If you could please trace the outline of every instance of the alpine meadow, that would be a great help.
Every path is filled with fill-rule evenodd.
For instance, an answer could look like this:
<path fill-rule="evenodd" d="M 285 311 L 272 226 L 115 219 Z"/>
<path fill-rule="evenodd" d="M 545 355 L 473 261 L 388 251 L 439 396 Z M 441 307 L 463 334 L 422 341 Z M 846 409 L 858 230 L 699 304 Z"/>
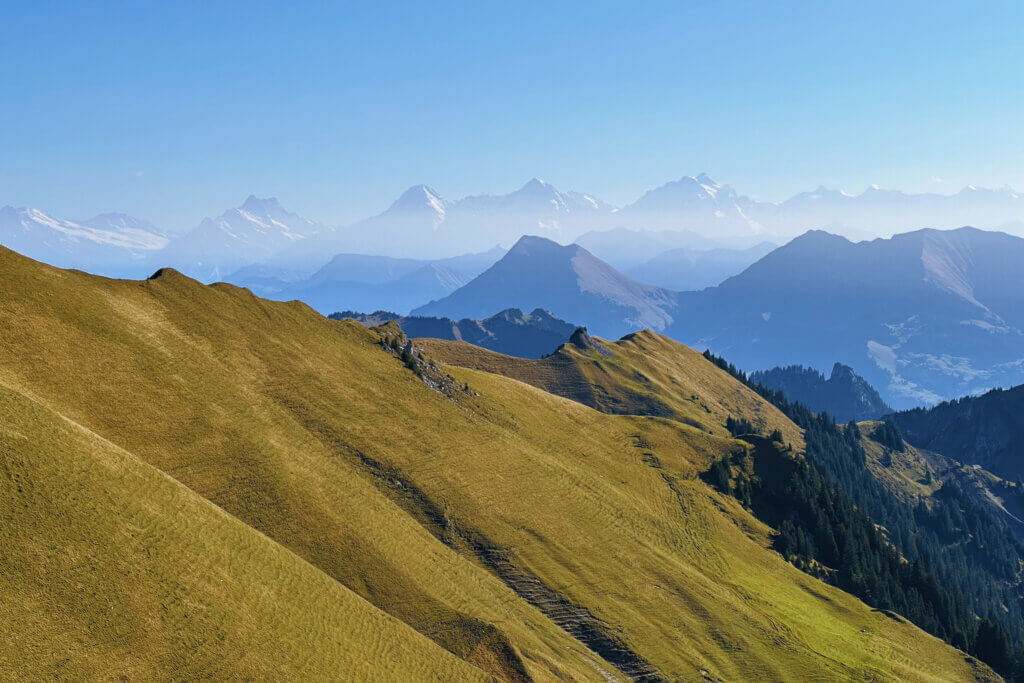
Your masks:
<path fill-rule="evenodd" d="M 0 154 L 0 679 L 7 681 L 692 681 L 703 683 L 750 681 L 1024 682 L 1024 220 L 1023 47 L 1024 7 L 965 3 L 587 3 L 488 5 L 468 3 L 15 3 L 2 7 Z"/>

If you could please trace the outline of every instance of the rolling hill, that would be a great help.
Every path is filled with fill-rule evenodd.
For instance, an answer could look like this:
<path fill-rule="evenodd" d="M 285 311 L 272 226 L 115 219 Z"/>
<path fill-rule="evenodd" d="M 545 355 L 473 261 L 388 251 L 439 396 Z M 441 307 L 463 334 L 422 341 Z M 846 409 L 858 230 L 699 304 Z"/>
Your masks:
<path fill-rule="evenodd" d="M 2 666 L 19 676 L 126 677 L 371 677 L 397 680 L 480 679 L 804 679 L 995 680 L 992 671 L 895 615 L 885 614 L 794 567 L 770 548 L 773 532 L 732 497 L 704 482 L 713 463 L 775 450 L 733 437 L 709 416 L 703 430 L 675 419 L 605 413 L 498 374 L 436 365 L 391 325 L 378 330 L 323 318 L 303 304 L 268 302 L 230 284 L 204 286 L 168 268 L 145 281 L 117 281 L 51 268 L 0 249 L 0 385 L 5 496 L 0 580 L 22 599 L 4 603 Z M 683 376 L 651 359 L 651 380 L 675 388 L 662 400 L 682 412 L 689 397 L 731 396 L 708 410 L 757 410 L 774 422 L 782 415 L 729 375 L 696 356 L 670 361 L 691 373 Z M 648 346 L 672 341 L 639 339 L 636 355 L 654 356 Z M 578 353 L 600 354 L 598 339 Z M 797 462 L 782 450 L 768 457 Z"/>

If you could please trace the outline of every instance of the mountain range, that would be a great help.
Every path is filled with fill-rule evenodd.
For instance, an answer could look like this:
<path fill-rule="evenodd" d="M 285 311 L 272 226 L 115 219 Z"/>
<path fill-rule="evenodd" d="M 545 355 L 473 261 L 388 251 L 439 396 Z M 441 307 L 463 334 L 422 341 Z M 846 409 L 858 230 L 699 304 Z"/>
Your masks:
<path fill-rule="evenodd" d="M 33 258 L 61 267 L 81 269 L 121 276 L 141 277 L 149 265 L 148 258 L 164 249 L 170 241 L 165 233 L 145 221 L 121 214 L 112 213 L 102 214 L 84 221 L 73 221 L 54 218 L 36 209 L 5 206 L 0 209 L 0 243 Z"/>
<path fill-rule="evenodd" d="M 412 186 L 381 214 L 344 226 L 327 226 L 286 211 L 276 199 L 254 197 L 183 234 L 163 232 L 144 221 L 119 214 L 104 214 L 88 221 L 66 221 L 30 208 L 5 207 L 0 221 L 0 243 L 55 264 L 114 275 L 169 265 L 208 281 L 221 279 L 245 266 L 261 266 L 307 277 L 340 253 L 373 254 L 433 260 L 513 244 L 522 234 L 540 235 L 562 243 L 575 241 L 626 272 L 670 249 L 747 249 L 765 241 L 779 243 L 813 228 L 860 239 L 924 228 L 951 228 L 966 225 L 1024 233 L 1024 198 L 1012 190 L 968 187 L 953 195 L 911 194 L 872 187 L 857 195 L 823 188 L 774 203 L 754 199 L 703 175 L 682 178 L 649 191 L 633 203 L 617 208 L 589 194 L 560 190 L 536 177 L 509 194 L 472 196 L 450 201 L 426 185 Z"/>
<path fill-rule="evenodd" d="M 624 273 L 641 282 L 679 291 L 699 290 L 719 284 L 728 278 L 741 272 L 776 248 L 772 242 L 762 242 L 752 247 L 741 249 L 728 249 L 722 248 L 704 249 L 682 248 L 668 250 L 639 265 L 625 269 Z"/>
<path fill-rule="evenodd" d="M 714 348 L 742 366 L 756 368 L 797 364 L 826 367 L 837 361 L 852 368 L 880 391 L 891 406 L 901 408 L 939 401 L 997 386 L 1020 383 L 1023 372 L 1021 342 L 1024 325 L 1024 293 L 1017 284 L 1019 264 L 1024 262 L 1024 239 L 1002 233 L 965 228 L 948 231 L 924 230 L 858 243 L 816 230 L 791 241 L 715 288 L 679 294 L 673 314 L 676 321 L 666 332 L 679 340 Z"/>
<path fill-rule="evenodd" d="M 143 679 L 632 680 L 800 679 L 999 680 L 970 650 L 1006 672 L 1006 628 L 1019 643 L 1017 605 L 999 615 L 991 607 L 1010 587 L 993 583 L 990 569 L 963 564 L 966 544 L 928 545 L 907 565 L 875 524 L 826 473 L 816 431 L 836 425 L 801 426 L 715 362 L 669 339 L 646 331 L 617 342 L 575 335 L 551 361 L 530 361 L 451 341 L 457 353 L 485 356 L 496 372 L 466 369 L 416 345 L 393 322 L 374 329 L 322 317 L 301 303 L 267 301 L 231 284 L 204 285 L 166 267 L 144 281 L 116 280 L 52 268 L 0 248 L 0 417 L 3 609 L 0 672 L 4 678 L 107 678 L 114 674 Z M 1008 538 L 996 553 L 977 552 L 987 564 L 1021 556 Z M 970 522 L 996 531 L 999 519 L 987 508 Z M 809 546 L 806 535 L 817 533 L 835 543 Z M 496 371 L 515 363 L 523 381 Z M 931 572 L 958 571 L 943 585 Z M 736 419 L 757 432 L 733 434 Z M 791 515 L 775 512 L 784 499 Z"/>
<path fill-rule="evenodd" d="M 387 310 L 403 314 L 436 298 L 442 297 L 466 284 L 504 255 L 504 249 L 496 247 L 488 251 L 434 260 L 403 258 L 344 253 L 337 255 L 313 274 L 307 276 L 303 272 L 263 265 L 247 266 L 227 276 L 224 280 L 245 287 L 262 296 L 277 300 L 301 300 L 325 315 L 346 308 L 368 311 Z"/>
<path fill-rule="evenodd" d="M 697 347 L 723 352 L 742 367 L 753 369 L 789 365 L 830 366 L 838 360 L 879 389 L 886 403 L 896 408 L 909 408 L 1024 380 L 1024 362 L 1020 344 L 1024 327 L 1024 294 L 1017 284 L 1018 263 L 1024 262 L 1024 239 L 1001 233 L 963 228 L 949 231 L 924 230 L 858 243 L 821 231 L 811 231 L 764 256 L 741 273 L 702 291 L 681 292 L 639 283 L 577 245 L 563 246 L 539 237 L 524 237 L 495 265 L 454 293 L 414 310 L 414 315 L 481 318 L 503 308 L 541 306 L 559 317 L 586 326 L 603 336 L 616 337 L 645 326 Z"/>
<path fill-rule="evenodd" d="M 171 240 L 158 256 L 160 267 L 170 266 L 204 281 L 216 281 L 246 265 L 267 262 L 290 246 L 305 241 L 323 230 L 323 226 L 285 210 L 275 198 L 259 198 L 250 195 L 239 207 L 227 210 L 216 218 L 206 218 L 194 229 Z"/>

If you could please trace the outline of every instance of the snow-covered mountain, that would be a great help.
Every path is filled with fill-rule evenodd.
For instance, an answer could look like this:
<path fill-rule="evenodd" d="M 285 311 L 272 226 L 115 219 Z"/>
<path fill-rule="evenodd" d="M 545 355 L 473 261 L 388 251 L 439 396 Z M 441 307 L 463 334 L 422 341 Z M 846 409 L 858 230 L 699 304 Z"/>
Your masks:
<path fill-rule="evenodd" d="M 164 233 L 145 221 L 122 214 L 102 214 L 86 221 L 74 221 L 56 218 L 34 208 L 3 206 L 0 210 L 0 244 L 27 256 L 59 267 L 76 268 L 111 276 L 139 276 L 144 275 L 146 258 L 164 247 L 169 241 Z"/>
<path fill-rule="evenodd" d="M 203 221 L 189 233 L 170 237 L 144 221 L 112 212 L 84 221 L 61 220 L 34 209 L 5 207 L 0 223 L 0 243 L 55 265 L 78 267 L 106 274 L 142 275 L 166 264 L 208 282 L 251 265 L 259 269 L 258 277 L 297 282 L 309 277 L 338 254 L 372 254 L 431 260 L 513 244 L 523 235 L 539 235 L 563 244 L 578 241 L 618 268 L 631 269 L 671 248 L 748 248 L 762 241 L 781 243 L 810 229 L 824 229 L 857 241 L 926 227 L 949 228 L 966 225 L 1024 235 L 1024 196 L 1008 188 L 986 189 L 969 186 L 954 195 L 912 194 L 871 186 L 859 195 L 822 187 L 776 203 L 756 200 L 703 174 L 684 177 L 651 190 L 620 210 L 588 194 L 560 190 L 536 177 L 509 194 L 472 196 L 450 201 L 425 184 L 409 188 L 382 213 L 346 226 L 327 227 L 284 210 L 276 199 L 250 197 L 240 206 Z"/>
<path fill-rule="evenodd" d="M 497 245 L 509 246 L 525 233 L 540 234 L 557 241 L 570 241 L 587 229 L 606 228 L 613 224 L 614 208 L 590 195 L 577 192 L 563 192 L 543 181 L 535 178 L 510 194 L 470 196 L 457 201 L 447 201 L 427 185 L 416 185 L 408 189 L 384 212 L 348 226 L 323 231 L 307 242 L 289 247 L 275 258 L 275 262 L 292 267 L 300 263 L 321 267 L 336 253 L 385 254 L 398 257 L 437 259 L 460 253 L 485 251 Z"/>
<path fill-rule="evenodd" d="M 821 187 L 814 191 L 799 194 L 779 204 L 762 206 L 763 212 L 758 214 L 760 221 L 776 230 L 788 230 L 826 226 L 836 224 L 864 233 L 887 235 L 911 229 L 930 227 L 942 229 L 968 225 L 989 229 L 997 229 L 1024 218 L 1024 197 L 1008 187 L 992 190 L 969 186 L 952 195 L 928 193 L 910 194 L 873 185 L 857 195 Z"/>
<path fill-rule="evenodd" d="M 206 218 L 196 228 L 174 239 L 155 257 L 157 265 L 174 267 L 189 275 L 205 281 L 216 280 L 246 265 L 265 262 L 289 246 L 302 241 L 323 230 L 322 225 L 284 210 L 276 198 L 259 198 L 251 196 L 240 206 L 226 211 L 216 218 Z"/>
<path fill-rule="evenodd" d="M 559 242 L 570 242 L 587 230 L 613 226 L 615 208 L 591 195 L 578 192 L 564 192 L 536 177 L 517 190 L 507 195 L 487 195 L 471 196 L 453 203 L 446 221 L 439 227 L 443 239 L 453 240 L 470 233 L 481 243 L 468 245 L 472 248 L 481 248 L 494 243 L 510 245 L 525 234 L 540 235 Z"/>
<path fill-rule="evenodd" d="M 1024 196 L 1008 188 L 986 189 L 969 186 L 955 194 L 945 195 L 931 193 L 911 194 L 872 185 L 858 195 L 822 186 L 813 191 L 800 193 L 782 202 L 760 201 L 738 193 L 730 186 L 717 183 L 704 173 L 694 177 L 687 176 L 650 191 L 617 213 L 616 225 L 637 229 L 691 231 L 715 239 L 756 235 L 768 238 L 789 238 L 810 229 L 825 229 L 852 239 L 863 239 L 928 227 L 948 229 L 966 225 L 1017 232 L 1024 217 Z"/>
<path fill-rule="evenodd" d="M 739 194 L 730 186 L 717 183 L 704 173 L 695 177 L 687 176 L 649 191 L 634 203 L 623 208 L 618 215 L 619 223 L 628 227 L 656 230 L 686 230 L 717 237 L 756 234 L 766 231 L 759 217 L 764 211 L 763 203 Z"/>

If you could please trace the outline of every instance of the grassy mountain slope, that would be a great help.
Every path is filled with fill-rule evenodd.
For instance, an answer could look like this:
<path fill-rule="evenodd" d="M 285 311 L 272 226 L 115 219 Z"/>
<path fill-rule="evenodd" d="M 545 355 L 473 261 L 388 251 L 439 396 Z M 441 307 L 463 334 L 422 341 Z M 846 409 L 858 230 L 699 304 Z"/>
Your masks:
<path fill-rule="evenodd" d="M 101 679 L 115 672 L 133 679 L 194 678 L 327 678 L 342 670 L 358 677 L 394 680 L 445 678 L 485 679 L 484 675 L 395 619 L 389 617 L 289 551 L 230 516 L 179 483 L 102 438 L 12 389 L 0 384 L 0 450 L 4 454 L 0 502 L 3 530 L 0 539 L 0 621 L 3 640 L 0 675 L 9 680 L 28 678 Z"/>
<path fill-rule="evenodd" d="M 1008 482 L 977 466 L 965 464 L 945 455 L 924 450 L 905 442 L 901 452 L 884 446 L 877 435 L 883 423 L 875 421 L 859 423 L 868 466 L 873 476 L 889 489 L 912 505 L 920 502 L 933 507 L 943 486 L 956 486 L 991 512 L 994 519 L 1004 524 L 1009 532 L 1024 541 L 1024 494 L 1019 483 Z"/>
<path fill-rule="evenodd" d="M 440 645 L 394 625 L 406 649 L 432 653 L 419 669 L 394 672 L 408 678 L 465 677 L 441 648 L 500 679 L 601 678 L 619 671 L 636 678 L 694 679 L 704 671 L 712 678 L 965 680 L 988 672 L 942 642 L 796 570 L 767 548 L 770 531 L 730 498 L 717 494 L 697 477 L 715 460 L 748 447 L 708 421 L 705 430 L 671 419 L 606 414 L 498 375 L 455 367 L 450 372 L 473 391 L 436 391 L 381 347 L 379 335 L 354 323 L 325 320 L 302 304 L 265 302 L 230 284 L 205 287 L 169 270 L 145 282 L 115 281 L 49 268 L 0 250 L 0 383 L 52 414 L 57 413 L 116 447 L 173 478 L 160 479 L 200 506 L 199 495 L 230 514 L 218 516 L 276 550 L 305 559 L 327 586 L 345 587 Z M 175 583 L 238 544 L 210 541 L 215 551 L 151 557 L 148 544 L 117 543 L 123 568 L 97 567 L 94 583 L 135 587 L 146 566 Z M 157 643 L 150 652 L 169 658 L 164 670 L 185 677 L 190 654 L 219 641 L 230 659 L 232 641 L 153 609 L 145 612 L 152 629 L 169 631 L 182 640 Z M 46 618 L 85 630 L 109 605 L 61 601 L 63 575 L 49 572 L 27 583 L 45 600 Z M 83 493 L 61 498 L 67 518 L 102 516 L 115 483 L 94 483 L 69 457 L 57 480 Z M 13 408 L 3 415 L 54 461 L 67 452 L 38 437 L 54 431 L 47 421 L 17 419 Z M 176 521 L 182 504 L 127 491 L 115 499 Z M 42 674 L 46 669 L 25 655 L 25 634 L 16 627 L 5 640 L 3 659 Z M 169 595 L 173 610 L 204 602 L 203 586 L 185 585 Z M 285 605 L 264 604 L 267 622 L 316 611 L 292 599 Z M 276 576 L 273 558 L 256 551 L 242 554 L 265 576 Z M 33 530 L 27 523 L 4 540 L 31 546 Z M 722 393 L 750 400 L 724 372 L 719 375 Z M 43 501 L 32 516 L 42 524 L 59 525 Z M 349 648 L 350 632 L 325 626 L 334 642 Z M 239 598 L 229 594 L 216 609 L 245 611 Z M 43 471 L 25 475 L 30 485 L 51 488 Z M 93 671 L 83 655 L 69 657 L 83 672 Z M 665 403 L 684 406 L 685 386 Z M 371 609 L 361 621 L 386 619 Z M 760 405 L 768 425 L 778 419 Z"/>
<path fill-rule="evenodd" d="M 446 363 L 501 374 L 611 413 L 656 415 L 671 418 L 710 433 L 727 437 L 724 425 L 727 418 L 742 416 L 766 430 L 779 429 L 789 443 L 802 447 L 801 431 L 778 410 L 741 383 L 724 373 L 693 349 L 648 330 L 627 335 L 617 342 L 593 339 L 591 344 L 567 343 L 547 357 L 537 360 L 509 357 L 464 343 L 430 339 L 418 340 L 428 354 Z"/>

